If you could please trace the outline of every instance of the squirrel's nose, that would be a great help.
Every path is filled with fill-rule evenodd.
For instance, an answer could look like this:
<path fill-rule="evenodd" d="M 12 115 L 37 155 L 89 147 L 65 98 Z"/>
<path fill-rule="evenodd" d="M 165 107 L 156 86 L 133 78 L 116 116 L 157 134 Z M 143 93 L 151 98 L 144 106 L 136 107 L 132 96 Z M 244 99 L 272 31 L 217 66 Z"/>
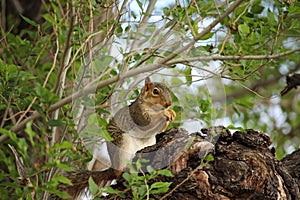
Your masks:
<path fill-rule="evenodd" d="M 167 107 L 171 106 L 172 102 L 171 101 L 167 101 L 165 104 L 165 108 L 169 108 Z"/>

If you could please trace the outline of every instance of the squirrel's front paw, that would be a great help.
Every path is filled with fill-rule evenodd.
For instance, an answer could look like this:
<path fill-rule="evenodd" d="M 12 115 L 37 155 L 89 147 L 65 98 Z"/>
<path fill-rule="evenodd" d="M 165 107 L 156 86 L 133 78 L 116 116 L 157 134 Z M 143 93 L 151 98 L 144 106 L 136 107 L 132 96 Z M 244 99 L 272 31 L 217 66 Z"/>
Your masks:
<path fill-rule="evenodd" d="M 175 119 L 176 115 L 175 111 L 170 109 L 171 110 L 165 110 L 164 114 L 166 117 L 168 122 L 169 121 L 173 121 Z"/>

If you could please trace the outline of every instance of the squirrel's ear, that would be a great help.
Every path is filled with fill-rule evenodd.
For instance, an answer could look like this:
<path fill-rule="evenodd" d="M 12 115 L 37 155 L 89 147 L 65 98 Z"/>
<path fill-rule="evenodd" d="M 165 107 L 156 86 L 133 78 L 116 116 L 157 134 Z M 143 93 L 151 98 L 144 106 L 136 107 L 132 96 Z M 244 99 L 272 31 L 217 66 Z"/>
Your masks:
<path fill-rule="evenodd" d="M 149 84 L 150 82 L 151 84 L 151 81 L 149 77 L 146 77 L 145 81 L 145 85 Z"/>
<path fill-rule="evenodd" d="M 143 88 L 144 92 L 148 91 L 150 88 L 150 84 L 152 83 L 149 77 L 148 76 L 145 80 L 145 86 Z"/>

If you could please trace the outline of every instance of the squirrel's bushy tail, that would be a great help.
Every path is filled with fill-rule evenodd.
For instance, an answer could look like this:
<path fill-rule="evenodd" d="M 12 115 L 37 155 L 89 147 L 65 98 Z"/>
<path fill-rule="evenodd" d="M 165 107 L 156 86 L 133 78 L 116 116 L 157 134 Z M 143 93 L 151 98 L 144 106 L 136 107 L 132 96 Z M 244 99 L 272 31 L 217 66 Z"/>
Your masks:
<path fill-rule="evenodd" d="M 100 188 L 104 187 L 108 184 L 113 180 L 117 178 L 118 174 L 119 174 L 117 170 L 110 168 L 109 169 L 102 171 L 84 171 L 68 172 L 64 175 L 72 182 L 72 185 L 69 185 L 61 183 L 58 186 L 58 190 L 67 192 L 67 193 L 73 197 L 73 198 L 70 199 L 75 199 L 81 195 L 84 190 L 89 187 L 89 182 L 88 184 L 89 177 L 92 177 L 94 181 Z M 55 195 L 51 195 L 50 198 L 52 200 L 57 200 L 62 199 Z"/>

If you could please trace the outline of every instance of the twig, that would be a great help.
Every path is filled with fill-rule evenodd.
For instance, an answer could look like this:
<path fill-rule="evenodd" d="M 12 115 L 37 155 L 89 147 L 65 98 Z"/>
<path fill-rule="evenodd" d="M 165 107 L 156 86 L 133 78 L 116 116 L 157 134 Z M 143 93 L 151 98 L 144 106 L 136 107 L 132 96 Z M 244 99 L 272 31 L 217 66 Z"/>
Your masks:
<path fill-rule="evenodd" d="M 32 199 L 35 199 L 35 194 L 34 187 L 29 177 L 27 176 L 26 171 L 26 170 L 22 157 L 20 156 L 19 155 L 15 148 L 9 144 L 8 145 L 14 155 L 15 159 L 16 167 L 19 175 L 19 179 L 21 180 L 23 185 L 28 187 L 32 189 L 31 194 Z"/>
<path fill-rule="evenodd" d="M 1 14 L 2 12 L 1 17 L 1 25 L 0 23 L 1 28 L 3 31 L 4 33 L 6 30 L 6 21 L 7 23 L 6 18 L 7 15 L 6 14 L 7 4 L 6 6 L 6 1 L 1 1 Z"/>
<path fill-rule="evenodd" d="M 247 90 L 253 93 L 259 97 L 263 99 L 267 99 L 267 98 L 261 95 L 257 92 L 250 88 L 240 82 L 239 83 L 240 85 Z"/>
<path fill-rule="evenodd" d="M 244 9 L 240 14 L 234 21 L 233 24 L 237 24 L 238 20 L 248 11 L 248 7 L 250 6 L 251 2 L 250 0 L 246 5 Z"/>
<path fill-rule="evenodd" d="M 58 92 L 59 88 L 61 84 L 61 78 L 63 70 L 66 66 L 66 60 L 69 50 L 70 52 L 70 47 L 71 39 L 74 27 L 74 23 L 75 17 L 73 12 L 71 12 L 70 23 L 68 31 L 66 40 L 65 47 L 63 51 L 62 58 L 62 60 L 58 68 L 57 77 L 54 89 L 54 92 Z M 73 7 L 72 3 L 68 4 L 71 6 L 71 10 L 73 9 L 72 6 Z M 57 34 L 57 38 L 59 38 L 59 37 Z M 56 29 L 56 27 L 53 28 Z M 59 48 L 59 47 L 60 46 L 56 47 Z M 58 34 L 58 30 L 57 33 Z"/>
<path fill-rule="evenodd" d="M 231 36 L 231 32 L 229 28 L 224 39 L 222 43 L 221 47 L 219 51 L 219 54 L 223 54 L 222 53 L 225 47 L 225 45 L 230 37 Z"/>
<path fill-rule="evenodd" d="M 278 23 L 275 36 L 274 41 L 271 48 L 271 54 L 273 54 L 275 46 L 276 46 L 278 40 L 279 34 L 280 29 L 282 28 L 283 20 L 283 16 L 282 16 L 280 21 Z"/>

